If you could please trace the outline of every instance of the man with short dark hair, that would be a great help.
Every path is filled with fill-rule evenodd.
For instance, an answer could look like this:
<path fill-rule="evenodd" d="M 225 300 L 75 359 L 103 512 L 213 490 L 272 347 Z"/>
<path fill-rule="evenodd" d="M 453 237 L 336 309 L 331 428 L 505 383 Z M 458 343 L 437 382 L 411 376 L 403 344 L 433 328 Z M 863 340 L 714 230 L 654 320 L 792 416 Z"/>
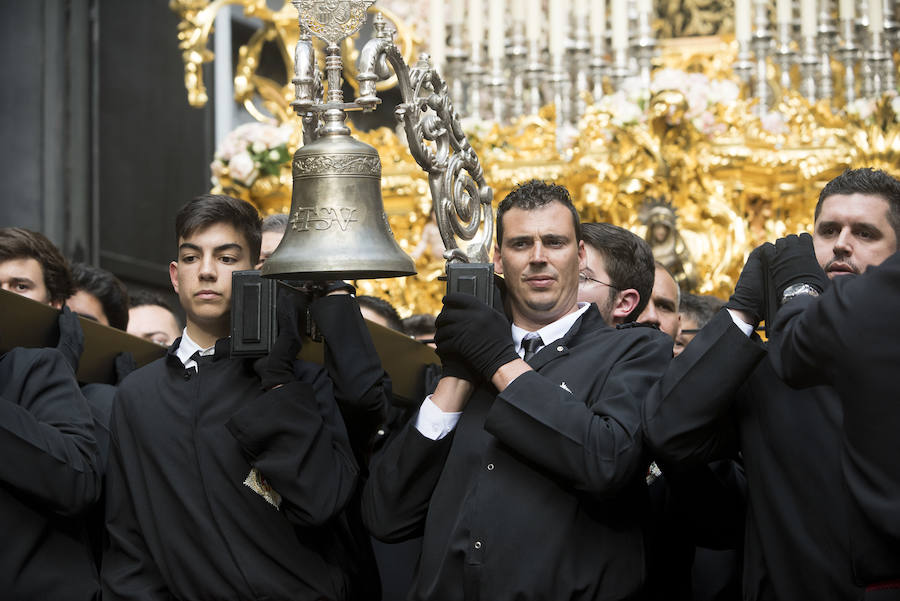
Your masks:
<path fill-rule="evenodd" d="M 367 295 L 360 295 L 357 298 L 363 317 L 368 320 L 398 332 L 404 333 L 402 321 L 397 311 L 391 303 L 381 298 Z"/>
<path fill-rule="evenodd" d="M 107 479 L 107 528 L 111 542 L 103 561 L 103 599 L 270 599 L 274 601 L 361 598 L 378 586 L 367 538 L 361 528 L 357 505 L 359 462 L 364 460 L 369 438 L 385 412 L 384 375 L 354 300 L 344 288 L 313 302 L 309 308 L 326 342 L 326 368 L 294 359 L 302 346 L 299 324 L 304 323 L 309 298 L 282 285 L 277 299 L 279 333 L 267 358 L 256 362 L 230 357 L 230 319 L 233 272 L 249 269 L 259 260 L 260 220 L 253 205 L 231 197 L 205 194 L 186 204 L 176 216 L 177 259 L 170 264 L 171 280 L 187 316 L 181 340 L 164 357 L 133 373 L 121 384 L 114 406 L 111 433 L 114 442 Z"/>
<path fill-rule="evenodd" d="M 72 263 L 71 270 L 76 291 L 67 299 L 66 303 L 72 310 L 80 315 L 109 326 L 126 331 L 128 320 L 129 297 L 124 284 L 109 271 L 82 263 Z"/>
<path fill-rule="evenodd" d="M 499 205 L 494 266 L 505 282 L 505 314 L 470 295 L 447 294 L 435 337 L 444 372 L 433 395 L 424 400 L 418 414 L 375 461 L 364 494 L 363 512 L 367 526 L 380 540 L 398 541 L 424 534 L 423 547 L 409 599 L 491 599 L 627 599 L 638 595 L 644 578 L 642 520 L 646 494 L 639 414 L 642 397 L 672 356 L 662 336 L 650 328 L 617 329 L 605 324 L 594 304 L 577 302 L 579 272 L 583 269 L 585 255 L 578 216 L 564 187 L 533 181 L 515 188 Z"/>
<path fill-rule="evenodd" d="M 72 277 L 67 261 L 53 243 L 42 234 L 21 228 L 0 228 L 0 287 L 56 308 L 60 308 L 73 291 Z"/>
<path fill-rule="evenodd" d="M 725 302 L 711 295 L 696 295 L 688 293 L 682 295 L 679 306 L 680 329 L 675 341 L 674 356 L 678 356 L 696 335 L 713 317 L 724 306 Z"/>
<path fill-rule="evenodd" d="M 677 337 L 680 329 L 680 319 L 678 311 L 681 294 L 680 288 L 674 277 L 658 260 L 655 264 L 654 281 L 650 301 L 636 320 L 640 323 L 652 324 L 656 326 L 674 341 Z"/>
<path fill-rule="evenodd" d="M 92 416 L 65 357 L 55 349 L 29 349 L 18 347 L 0 356 L 0 497 L 0 531 L 4 536 L 0 549 L 0 589 L 4 598 L 57 601 L 93 601 L 99 593 L 98 572 L 90 547 L 86 513 L 97 500 L 101 490 L 101 468 Z M 0 283 L 4 289 L 59 308 L 72 289 L 66 260 L 51 242 L 41 234 L 18 228 L 0 228 Z M 75 316 L 67 311 L 59 324 L 70 325 Z"/>
<path fill-rule="evenodd" d="M 646 241 L 626 229 L 605 223 L 582 223 L 586 254 L 586 266 L 580 273 L 578 301 L 595 302 L 605 322 L 612 325 L 633 322 L 648 304 L 653 286 L 654 262 L 652 251 Z"/>
<path fill-rule="evenodd" d="M 276 213 L 267 216 L 262 222 L 262 230 L 260 256 L 255 268 L 260 270 L 265 262 L 273 253 L 279 245 L 285 234 L 288 224 L 288 215 L 283 213 Z"/>
<path fill-rule="evenodd" d="M 135 336 L 140 337 L 163 346 L 169 346 L 180 336 L 182 327 L 178 318 L 162 295 L 144 290 L 139 290 L 130 294 L 130 305 L 127 332 Z"/>
<path fill-rule="evenodd" d="M 784 303 L 800 296 L 821 292 L 823 284 L 797 276 L 793 260 L 805 253 L 776 252 L 789 238 L 759 247 L 751 253 L 725 310 L 716 315 L 673 363 L 646 401 L 644 424 L 645 437 L 656 454 L 673 463 L 706 461 L 740 454 L 746 470 L 748 486 L 747 536 L 745 544 L 744 599 L 860 599 L 862 585 L 873 584 L 851 569 L 853 529 L 848 521 L 852 509 L 842 469 L 841 440 L 847 418 L 835 389 L 824 385 L 794 390 L 782 381 L 774 371 L 771 351 L 749 337 L 760 319 L 772 320 L 767 290 L 774 292 L 776 303 Z M 896 217 L 900 208 L 900 182 L 885 173 L 869 169 L 849 170 L 825 186 L 820 195 L 812 243 L 819 268 L 804 270 L 801 277 L 824 269 L 830 279 L 876 266 L 897 251 Z"/>

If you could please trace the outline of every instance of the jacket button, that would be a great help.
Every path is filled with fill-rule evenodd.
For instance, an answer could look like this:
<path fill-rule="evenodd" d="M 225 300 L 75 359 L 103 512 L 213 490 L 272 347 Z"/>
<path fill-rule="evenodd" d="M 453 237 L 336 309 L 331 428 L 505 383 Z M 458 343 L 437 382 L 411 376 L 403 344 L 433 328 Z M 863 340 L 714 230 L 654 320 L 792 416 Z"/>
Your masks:
<path fill-rule="evenodd" d="M 565 350 L 563 346 L 557 346 L 556 350 L 559 352 L 563 352 Z"/>
<path fill-rule="evenodd" d="M 492 471 L 494 468 L 494 464 L 492 463 L 490 463 L 486 466 L 488 471 Z"/>
<path fill-rule="evenodd" d="M 474 547 L 476 550 L 481 549 L 482 545 L 481 541 L 477 541 L 474 543 Z"/>

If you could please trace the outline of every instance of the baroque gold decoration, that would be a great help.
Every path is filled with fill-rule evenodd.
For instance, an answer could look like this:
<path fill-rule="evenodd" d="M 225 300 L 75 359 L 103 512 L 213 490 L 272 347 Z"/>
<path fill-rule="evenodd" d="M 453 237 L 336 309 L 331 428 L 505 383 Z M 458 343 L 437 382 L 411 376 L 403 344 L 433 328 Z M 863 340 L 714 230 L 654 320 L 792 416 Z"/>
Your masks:
<path fill-rule="evenodd" d="M 496 201 L 503 198 L 516 184 L 535 177 L 567 185 L 583 220 L 612 222 L 647 237 L 647 224 L 641 221 L 640 208 L 648 198 L 665 198 L 677 215 L 676 229 L 681 239 L 672 252 L 690 259 L 696 284 L 693 291 L 727 298 L 750 249 L 789 233 L 811 230 L 813 211 L 823 185 L 846 169 L 873 165 L 900 177 L 900 101 L 895 94 L 849 104 L 839 111 L 827 100 L 812 102 L 793 92 L 781 90 L 772 73 L 777 100 L 761 113 L 755 102 L 734 91 L 746 86 L 732 76 L 737 46 L 727 37 L 661 41 L 653 83 L 648 92 L 609 94 L 588 106 L 571 147 L 558 152 L 554 107 L 550 105 L 506 125 L 463 119 L 460 132 L 434 130 L 423 114 L 454 110 L 450 106 L 431 106 L 425 81 L 435 82 L 424 74 L 410 87 L 421 90 L 398 105 L 401 133 L 385 128 L 353 135 L 378 149 L 382 165 L 382 193 L 389 224 L 402 249 L 415 258 L 417 277 L 356 281 L 359 292 L 389 299 L 404 316 L 420 312 L 437 313 L 443 293 L 444 247 L 432 209 L 432 182 L 416 161 L 442 161 L 442 148 L 452 148 L 456 137 L 460 161 L 467 155 L 457 136 L 465 132 L 472 153 L 480 158 L 480 170 Z M 469 185 L 464 178 L 450 186 L 457 198 L 446 197 L 465 225 L 464 215 L 481 196 L 465 191 Z M 286 190 L 284 212 L 289 205 L 290 179 L 280 181 Z M 423 141 L 406 145 L 417 135 Z"/>

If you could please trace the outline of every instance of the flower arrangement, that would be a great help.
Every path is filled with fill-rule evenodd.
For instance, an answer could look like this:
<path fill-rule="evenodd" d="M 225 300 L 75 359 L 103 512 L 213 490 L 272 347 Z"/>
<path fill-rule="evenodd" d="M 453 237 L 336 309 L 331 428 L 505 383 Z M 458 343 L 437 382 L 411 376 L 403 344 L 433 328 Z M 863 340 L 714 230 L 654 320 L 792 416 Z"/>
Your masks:
<path fill-rule="evenodd" d="M 264 123 L 250 123 L 239 126 L 229 133 L 216 150 L 213 161 L 210 166 L 213 186 L 219 187 L 226 178 L 249 189 L 260 176 L 278 176 L 283 164 L 291 160 L 291 153 L 288 148 L 294 128 L 290 123 L 277 126 Z"/>
<path fill-rule="evenodd" d="M 719 79 L 714 80 L 701 73 L 691 73 L 676 69 L 667 68 L 656 71 L 652 78 L 649 89 L 645 88 L 639 78 L 634 77 L 626 79 L 621 89 L 600 99 L 599 109 L 611 115 L 613 124 L 620 126 L 636 125 L 645 121 L 649 100 L 652 95 L 667 90 L 674 90 L 682 93 L 685 97 L 688 107 L 685 117 L 690 120 L 699 131 L 707 135 L 720 133 L 726 126 L 717 122 L 713 110 L 716 105 L 732 103 L 738 99 L 740 92 L 739 86 L 731 80 Z"/>

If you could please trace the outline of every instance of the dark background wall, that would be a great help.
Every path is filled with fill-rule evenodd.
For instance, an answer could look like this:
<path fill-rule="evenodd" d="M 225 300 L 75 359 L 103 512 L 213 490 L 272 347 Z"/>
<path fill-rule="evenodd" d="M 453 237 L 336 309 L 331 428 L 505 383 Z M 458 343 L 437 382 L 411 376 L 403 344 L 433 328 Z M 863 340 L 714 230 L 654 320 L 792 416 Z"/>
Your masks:
<path fill-rule="evenodd" d="M 175 212 L 186 200 L 209 189 L 208 165 L 213 153 L 212 108 L 196 109 L 189 107 L 183 83 L 183 65 L 177 45 L 177 17 L 162 0 L 33 0 L 0 3 L 0 58 L 5 85 L 0 86 L 0 120 L 3 142 L 0 146 L 0 226 L 20 226 L 45 232 L 71 260 L 91 262 L 114 272 L 130 286 L 169 290 L 167 264 L 174 256 L 173 225 Z M 212 88 L 211 71 L 205 72 L 208 87 Z"/>

